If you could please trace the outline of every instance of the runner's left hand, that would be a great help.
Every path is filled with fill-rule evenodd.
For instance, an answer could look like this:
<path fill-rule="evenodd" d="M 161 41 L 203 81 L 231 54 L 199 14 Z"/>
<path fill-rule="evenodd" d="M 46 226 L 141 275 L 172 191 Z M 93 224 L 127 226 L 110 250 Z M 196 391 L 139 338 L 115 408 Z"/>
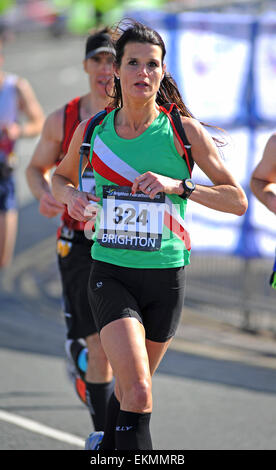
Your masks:
<path fill-rule="evenodd" d="M 19 138 L 21 137 L 22 127 L 17 123 L 15 122 L 5 127 L 5 131 L 7 135 L 10 140 L 15 141 Z"/>
<path fill-rule="evenodd" d="M 172 193 L 178 194 L 182 192 L 180 187 L 181 181 L 168 177 L 151 172 L 147 172 L 135 178 L 132 187 L 132 194 L 136 194 L 136 191 L 141 191 L 146 194 L 153 200 L 156 194 L 160 192 L 164 192 L 168 194 L 174 194 Z"/>

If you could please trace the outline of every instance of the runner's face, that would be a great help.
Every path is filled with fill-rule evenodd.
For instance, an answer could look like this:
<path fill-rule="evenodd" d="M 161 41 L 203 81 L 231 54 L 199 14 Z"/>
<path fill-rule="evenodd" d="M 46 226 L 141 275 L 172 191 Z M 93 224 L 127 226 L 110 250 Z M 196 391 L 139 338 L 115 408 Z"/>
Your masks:
<path fill-rule="evenodd" d="M 165 67 L 162 63 L 162 51 L 159 46 L 148 43 L 137 43 L 132 42 L 125 45 L 124 53 L 120 67 L 115 71 L 116 75 L 120 78 L 123 97 L 123 102 L 127 97 L 142 100 L 147 100 L 155 96 L 160 86 L 160 83 L 164 75 Z"/>
<path fill-rule="evenodd" d="M 114 58 L 112 54 L 100 53 L 91 58 L 84 61 L 84 70 L 88 73 L 90 81 L 91 90 L 96 93 L 103 97 L 107 96 L 106 95 L 106 89 L 109 93 L 111 91 L 113 84 L 113 66 Z"/>

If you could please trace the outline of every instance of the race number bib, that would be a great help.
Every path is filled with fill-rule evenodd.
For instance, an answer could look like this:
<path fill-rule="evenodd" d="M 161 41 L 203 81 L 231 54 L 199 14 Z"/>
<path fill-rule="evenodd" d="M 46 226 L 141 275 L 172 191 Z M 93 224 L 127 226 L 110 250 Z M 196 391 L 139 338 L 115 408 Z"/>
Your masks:
<path fill-rule="evenodd" d="M 162 238 L 165 206 L 165 193 L 158 193 L 154 199 L 150 199 L 147 195 L 140 191 L 132 196 L 131 187 L 115 186 L 103 186 L 103 204 L 100 221 L 100 225 L 97 240 L 102 246 L 113 248 L 126 249 L 141 251 L 156 251 L 160 250 Z"/>

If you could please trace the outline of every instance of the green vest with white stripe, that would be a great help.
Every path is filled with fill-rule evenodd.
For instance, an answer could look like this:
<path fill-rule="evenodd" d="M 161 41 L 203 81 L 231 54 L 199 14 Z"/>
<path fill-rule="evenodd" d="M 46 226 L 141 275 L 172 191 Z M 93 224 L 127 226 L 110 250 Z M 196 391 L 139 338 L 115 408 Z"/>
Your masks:
<path fill-rule="evenodd" d="M 135 177 L 148 171 L 179 180 L 191 177 L 185 160 L 178 153 L 175 146 L 172 126 L 166 114 L 162 111 L 148 128 L 138 137 L 131 139 L 124 139 L 117 135 L 114 126 L 115 109 L 106 116 L 101 124 L 96 127 L 92 135 L 90 160 L 93 166 L 96 185 L 96 195 L 102 200 L 98 203 L 103 209 L 98 213 L 92 251 L 93 259 L 125 267 L 136 268 L 170 268 L 179 267 L 190 263 L 190 255 L 189 236 L 184 227 L 184 223 L 187 201 L 175 194 L 165 195 L 159 192 L 153 208 L 152 202 L 142 193 L 138 194 L 134 203 L 131 195 L 126 195 Z"/>

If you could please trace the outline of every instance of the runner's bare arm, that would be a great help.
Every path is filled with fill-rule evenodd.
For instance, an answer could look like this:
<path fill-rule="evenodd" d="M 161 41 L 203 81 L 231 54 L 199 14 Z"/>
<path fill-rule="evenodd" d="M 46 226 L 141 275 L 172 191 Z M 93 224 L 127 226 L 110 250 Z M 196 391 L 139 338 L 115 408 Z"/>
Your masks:
<path fill-rule="evenodd" d="M 22 124 L 19 129 L 19 135 L 16 137 L 33 137 L 37 135 L 41 132 L 43 126 L 44 120 L 44 114 L 42 109 L 31 86 L 27 80 L 23 78 L 19 78 L 17 82 L 17 88 L 19 109 L 24 113 L 28 120 Z"/>
<path fill-rule="evenodd" d="M 191 145 L 192 155 L 195 162 L 213 183 L 213 186 L 197 185 L 190 198 L 193 201 L 215 210 L 231 213 L 241 216 L 247 211 L 248 202 L 245 193 L 240 185 L 227 169 L 224 165 L 215 143 L 210 135 L 202 125 L 197 120 L 189 118 L 182 118 L 182 122 L 189 141 Z"/>
<path fill-rule="evenodd" d="M 39 140 L 37 144 L 31 160 L 26 170 L 26 178 L 32 193 L 40 202 L 40 207 L 39 207 L 41 214 L 47 217 L 54 217 L 64 209 L 64 206 L 55 200 L 51 193 L 50 178 L 50 171 L 55 165 L 61 154 L 61 145 L 63 137 L 63 108 L 52 113 L 46 120 Z"/>
<path fill-rule="evenodd" d="M 276 215 L 276 134 L 273 134 L 268 140 L 264 150 L 263 155 L 261 160 L 253 172 L 250 183 L 250 186 L 253 193 L 258 199 L 262 203 L 271 211 Z"/>
<path fill-rule="evenodd" d="M 182 122 L 189 141 L 191 145 L 193 159 L 214 184 L 214 186 L 210 186 L 197 185 L 189 199 L 208 207 L 219 211 L 233 213 L 237 215 L 243 215 L 247 209 L 247 198 L 242 188 L 225 167 L 223 163 L 211 136 L 205 130 L 202 125 L 195 120 L 190 118 L 182 118 Z M 136 178 L 132 187 L 133 193 L 137 191 L 138 187 L 152 198 L 159 192 L 164 192 L 168 194 L 177 194 L 181 195 L 183 191 L 182 181 L 156 174 L 151 172 L 148 172 Z M 183 152 L 180 144 L 175 137 L 175 146 L 181 156 Z M 147 191 L 149 187 L 151 191 Z"/>
<path fill-rule="evenodd" d="M 39 200 L 45 191 L 50 192 L 49 179 L 49 170 L 54 167 L 61 154 L 61 146 L 63 135 L 63 109 L 60 109 L 49 115 L 45 122 L 40 138 L 37 144 L 30 162 L 26 170 L 27 181 L 34 196 Z"/>
<path fill-rule="evenodd" d="M 53 175 L 52 182 L 52 191 L 55 198 L 60 202 L 67 205 L 70 216 L 77 220 L 84 221 L 90 220 L 91 216 L 84 216 L 84 212 L 88 205 L 90 200 L 98 202 L 100 199 L 89 193 L 81 192 L 77 189 L 79 182 L 79 158 L 80 160 L 79 152 L 83 137 L 84 131 L 87 121 L 84 121 L 80 123 L 75 132 L 72 139 L 67 153 Z M 87 159 L 85 158 L 82 165 L 82 173 L 87 165 Z"/>

